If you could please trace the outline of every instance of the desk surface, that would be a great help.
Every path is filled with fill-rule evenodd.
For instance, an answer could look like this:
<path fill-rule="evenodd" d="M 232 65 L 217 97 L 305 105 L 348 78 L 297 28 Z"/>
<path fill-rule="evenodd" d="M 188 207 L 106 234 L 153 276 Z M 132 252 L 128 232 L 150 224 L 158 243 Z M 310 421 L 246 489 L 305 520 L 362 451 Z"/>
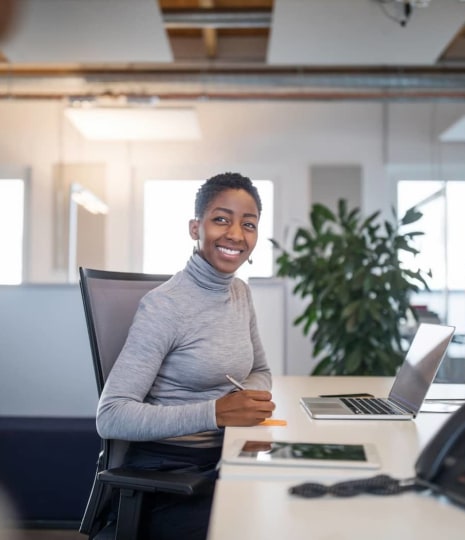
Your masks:
<path fill-rule="evenodd" d="M 342 480 L 367 477 L 382 473 L 398 478 L 408 478 L 414 475 L 414 464 L 422 448 L 450 415 L 434 413 L 420 413 L 415 420 L 406 421 L 346 420 L 311 420 L 299 404 L 299 397 L 327 393 L 350 392 L 368 392 L 381 396 L 387 395 L 392 384 L 392 378 L 354 377 L 301 377 L 279 376 L 274 378 L 273 397 L 277 407 L 273 417 L 287 419 L 287 427 L 226 428 L 223 452 L 227 452 L 236 439 L 279 440 L 313 442 L 354 443 L 375 443 L 380 457 L 381 469 L 375 471 L 257 466 L 222 464 L 215 494 L 208 540 L 250 539 L 257 540 L 289 538 L 295 540 L 311 538 L 315 540 L 364 539 L 390 540 L 394 538 L 427 540 L 440 537 L 450 540 L 463 539 L 465 527 L 465 510 L 451 504 L 442 498 L 412 493 L 387 497 L 361 495 L 346 500 L 329 497 L 310 500 L 290 496 L 287 491 L 290 486 L 305 481 L 332 483 Z M 435 397 L 456 397 L 457 386 L 440 385 L 432 389 Z"/>

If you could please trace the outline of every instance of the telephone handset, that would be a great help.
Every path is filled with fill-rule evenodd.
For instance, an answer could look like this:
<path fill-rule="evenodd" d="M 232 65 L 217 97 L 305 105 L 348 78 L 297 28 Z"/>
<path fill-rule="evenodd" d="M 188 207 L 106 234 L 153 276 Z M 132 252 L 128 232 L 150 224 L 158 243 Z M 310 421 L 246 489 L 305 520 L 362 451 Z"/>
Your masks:
<path fill-rule="evenodd" d="M 416 479 L 419 484 L 429 488 L 438 493 L 444 494 L 453 501 L 465 507 L 465 404 L 452 415 L 433 438 L 426 446 L 417 460 L 415 465 Z"/>

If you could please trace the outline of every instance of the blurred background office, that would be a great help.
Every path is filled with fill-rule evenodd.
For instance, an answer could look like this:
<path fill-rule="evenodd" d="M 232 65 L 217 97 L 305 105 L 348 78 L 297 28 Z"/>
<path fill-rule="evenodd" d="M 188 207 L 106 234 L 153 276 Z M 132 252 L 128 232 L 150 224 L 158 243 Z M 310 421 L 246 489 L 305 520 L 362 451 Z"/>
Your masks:
<path fill-rule="evenodd" d="M 311 343 L 292 322 L 302 308 L 289 283 L 276 279 L 270 236 L 288 246 L 296 227 L 307 222 L 310 205 L 319 201 L 334 207 L 341 196 L 367 214 L 378 210 L 388 219 L 393 206 L 399 214 L 416 204 L 424 214 L 417 227 L 426 233 L 421 245 L 421 266 L 433 268 L 432 290 L 413 299 L 427 314 L 457 327 L 457 334 L 465 334 L 465 271 L 461 235 L 465 222 L 461 206 L 465 193 L 465 2 L 458 0 L 111 0 L 3 0 L 0 5 L 3 28 L 0 45 L 0 310 L 1 361 L 0 402 L 3 417 L 93 418 L 96 394 L 75 269 L 80 265 L 114 270 L 171 273 L 179 269 L 191 251 L 186 224 L 193 210 L 188 205 L 199 182 L 220 171 L 237 170 L 260 182 L 265 206 L 259 255 L 247 273 L 255 297 L 262 335 L 275 374 L 308 374 L 312 365 Z M 454 381 L 465 382 L 464 356 L 461 343 L 454 343 L 456 359 L 449 371 Z M 179 247 L 174 254 L 164 247 L 167 241 Z"/>

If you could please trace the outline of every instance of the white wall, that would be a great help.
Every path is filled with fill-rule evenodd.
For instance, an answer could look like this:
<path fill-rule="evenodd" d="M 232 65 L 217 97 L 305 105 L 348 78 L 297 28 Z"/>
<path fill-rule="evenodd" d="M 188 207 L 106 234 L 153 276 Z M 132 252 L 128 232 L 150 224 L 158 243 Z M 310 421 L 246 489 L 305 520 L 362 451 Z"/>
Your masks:
<path fill-rule="evenodd" d="M 196 142 L 161 143 L 141 142 L 90 142 L 83 139 L 62 116 L 63 103 L 57 101 L 0 101 L 0 166 L 30 167 L 30 252 L 26 267 L 30 282 L 58 282 L 64 279 L 63 273 L 53 269 L 53 226 L 52 165 L 57 162 L 105 162 L 107 173 L 107 194 L 110 211 L 108 218 L 106 256 L 108 269 L 138 270 L 141 257 L 140 218 L 142 214 L 141 199 L 141 182 L 146 178 L 204 178 L 226 170 L 237 170 L 253 178 L 271 179 L 276 183 L 275 238 L 283 242 L 286 230 L 306 220 L 311 202 L 309 183 L 310 167 L 315 164 L 359 164 L 363 170 L 362 205 L 366 213 L 381 209 L 388 217 L 396 195 L 389 173 L 396 166 L 410 167 L 414 170 L 440 172 L 441 167 L 452 167 L 465 181 L 465 145 L 461 143 L 438 144 L 437 135 L 465 113 L 465 104 L 457 102 L 416 103 L 404 102 L 384 103 L 334 102 L 201 102 L 194 104 L 198 112 L 203 138 Z M 308 373 L 311 368 L 309 341 L 291 323 L 301 306 L 288 292 L 280 309 L 286 310 L 285 351 L 287 373 L 295 374 Z"/>
<path fill-rule="evenodd" d="M 254 304 L 257 318 L 258 330 L 263 342 L 263 345 L 269 366 L 273 375 L 281 375 L 287 373 L 286 358 L 286 336 L 285 332 L 286 324 L 286 310 L 282 308 L 285 304 L 285 285 L 282 279 L 268 279 L 252 278 L 249 282 L 251 289 Z"/>

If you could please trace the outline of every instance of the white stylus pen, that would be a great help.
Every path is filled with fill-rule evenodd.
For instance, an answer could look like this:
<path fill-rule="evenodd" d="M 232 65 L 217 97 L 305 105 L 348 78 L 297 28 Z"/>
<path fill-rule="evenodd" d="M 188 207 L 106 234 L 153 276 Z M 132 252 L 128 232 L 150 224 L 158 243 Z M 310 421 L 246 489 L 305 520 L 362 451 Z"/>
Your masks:
<path fill-rule="evenodd" d="M 231 376 L 227 374 L 226 373 L 226 377 L 237 389 L 241 390 L 245 390 L 245 387 Z"/>

